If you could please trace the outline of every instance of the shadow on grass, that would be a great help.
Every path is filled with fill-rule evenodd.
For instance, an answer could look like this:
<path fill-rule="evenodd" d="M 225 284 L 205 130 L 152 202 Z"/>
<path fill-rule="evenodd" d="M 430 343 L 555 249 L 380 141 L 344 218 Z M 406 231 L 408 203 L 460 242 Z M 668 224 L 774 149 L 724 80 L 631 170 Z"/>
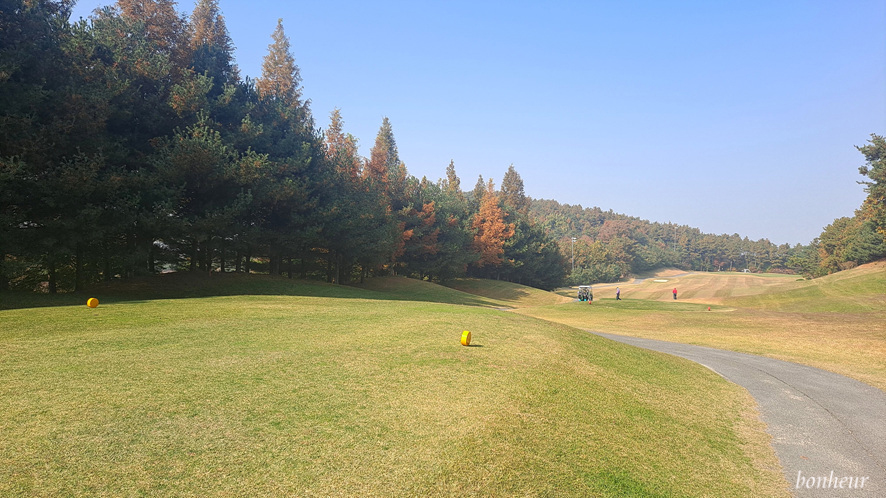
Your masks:
<path fill-rule="evenodd" d="M 485 307 L 494 307 L 493 303 L 479 296 L 423 282 L 397 278 L 389 278 L 397 282 L 374 286 L 338 285 L 317 281 L 291 279 L 266 275 L 228 273 L 224 274 L 190 273 L 183 272 L 166 274 L 98 284 L 84 291 L 54 294 L 0 291 L 0 310 L 85 305 L 87 300 L 92 297 L 98 298 L 101 304 L 147 301 L 161 299 L 180 299 L 210 297 L 251 295 L 274 296 L 290 296 L 393 301 L 415 301 Z"/>
<path fill-rule="evenodd" d="M 443 284 L 447 287 L 459 291 L 471 294 L 478 294 L 483 291 L 490 298 L 505 301 L 518 301 L 531 296 L 531 293 L 524 289 L 506 283 L 496 286 L 494 282 L 485 280 L 465 279 L 456 279 Z"/>

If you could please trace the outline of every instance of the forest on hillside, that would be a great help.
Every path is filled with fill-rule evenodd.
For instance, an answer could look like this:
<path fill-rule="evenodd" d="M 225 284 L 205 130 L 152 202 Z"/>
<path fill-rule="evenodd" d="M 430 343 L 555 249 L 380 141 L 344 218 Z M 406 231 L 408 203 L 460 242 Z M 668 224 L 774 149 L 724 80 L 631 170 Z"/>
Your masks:
<path fill-rule="evenodd" d="M 281 19 L 272 31 L 260 78 L 241 77 L 234 58 L 232 42 L 217 0 L 198 0 L 190 15 L 181 14 L 172 0 L 119 0 L 82 21 L 70 22 L 70 0 L 0 0 L 0 290 L 75 291 L 97 282 L 169 271 L 261 272 L 347 283 L 372 275 L 398 274 L 437 281 L 466 276 L 502 279 L 548 289 L 567 283 L 611 281 L 642 271 L 668 266 L 699 270 L 737 270 L 825 273 L 885 256 L 883 209 L 883 138 L 875 135 L 863 151 L 869 199 L 854 217 L 834 221 L 812 245 L 791 247 L 729 235 L 709 235 L 691 227 L 649 222 L 624 215 L 527 197 L 519 173 L 509 166 L 499 185 L 480 176 L 472 190 L 464 190 L 451 161 L 438 181 L 412 176 L 399 156 L 392 123 L 384 117 L 368 158 L 358 154 L 358 139 L 346 131 L 342 110 L 333 109 L 325 126 L 316 123 Z"/>

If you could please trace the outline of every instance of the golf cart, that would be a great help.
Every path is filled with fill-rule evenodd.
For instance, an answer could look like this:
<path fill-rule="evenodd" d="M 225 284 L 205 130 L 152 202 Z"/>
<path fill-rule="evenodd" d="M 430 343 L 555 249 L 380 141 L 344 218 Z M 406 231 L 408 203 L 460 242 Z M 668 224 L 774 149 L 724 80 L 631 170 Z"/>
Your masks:
<path fill-rule="evenodd" d="M 592 289 L 590 285 L 580 285 L 578 292 L 578 297 L 579 301 L 588 301 L 590 304 L 593 300 L 593 296 Z"/>

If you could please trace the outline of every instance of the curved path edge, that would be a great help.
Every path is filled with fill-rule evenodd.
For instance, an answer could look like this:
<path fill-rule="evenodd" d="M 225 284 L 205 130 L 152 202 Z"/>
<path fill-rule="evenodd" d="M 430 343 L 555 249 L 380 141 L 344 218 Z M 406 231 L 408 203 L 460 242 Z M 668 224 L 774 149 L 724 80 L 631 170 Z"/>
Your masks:
<path fill-rule="evenodd" d="M 754 355 L 699 346 L 588 331 L 599 336 L 627 344 L 678 356 L 698 363 L 711 369 L 726 379 L 745 388 L 757 402 L 761 418 L 766 425 L 792 495 L 800 497 L 882 497 L 886 496 L 886 392 L 847 377 L 812 367 Z"/>

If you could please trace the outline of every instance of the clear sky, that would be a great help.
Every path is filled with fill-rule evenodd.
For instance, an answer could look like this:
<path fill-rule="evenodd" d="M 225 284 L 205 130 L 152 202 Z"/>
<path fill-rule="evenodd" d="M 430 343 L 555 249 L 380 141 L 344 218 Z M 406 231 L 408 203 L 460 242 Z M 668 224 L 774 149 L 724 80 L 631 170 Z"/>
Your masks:
<path fill-rule="evenodd" d="M 865 144 L 872 133 L 886 135 L 886 0 L 796 1 L 499 1 L 317 1 L 221 0 L 220 5 L 235 45 L 241 76 L 257 77 L 278 18 L 282 18 L 317 125 L 326 128 L 331 110 L 340 107 L 347 131 L 360 139 L 362 154 L 368 155 L 384 116 L 390 117 L 401 158 L 412 175 L 438 180 L 453 159 L 464 190 L 472 190 L 479 174 L 498 183 L 511 163 L 522 177 L 528 196 L 597 207 L 655 221 L 686 224 L 710 233 L 734 233 L 778 243 L 808 243 L 836 218 L 851 215 L 865 197 L 858 172 L 864 158 L 853 146 Z M 109 1 L 79 0 L 72 18 L 84 17 Z M 178 2 L 181 12 L 191 13 L 192 1 Z"/>

